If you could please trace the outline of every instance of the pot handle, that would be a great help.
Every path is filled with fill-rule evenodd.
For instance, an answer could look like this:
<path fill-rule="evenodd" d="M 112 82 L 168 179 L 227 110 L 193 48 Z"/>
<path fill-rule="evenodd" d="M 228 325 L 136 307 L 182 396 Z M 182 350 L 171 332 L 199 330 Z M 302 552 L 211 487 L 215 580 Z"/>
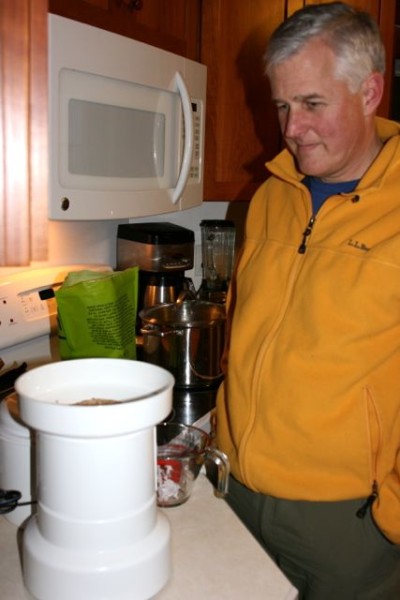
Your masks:
<path fill-rule="evenodd" d="M 222 371 L 214 375 L 206 375 L 201 373 L 197 371 L 191 362 L 190 363 L 190 368 L 193 374 L 200 379 L 209 382 L 213 382 L 223 378 L 223 374 Z"/>
<path fill-rule="evenodd" d="M 146 324 L 140 328 L 140 333 L 143 335 L 151 335 L 156 336 L 161 338 L 166 337 L 170 335 L 182 335 L 184 330 L 181 330 L 170 328 L 169 329 L 165 328 L 162 329 L 154 325 L 150 324 Z"/>

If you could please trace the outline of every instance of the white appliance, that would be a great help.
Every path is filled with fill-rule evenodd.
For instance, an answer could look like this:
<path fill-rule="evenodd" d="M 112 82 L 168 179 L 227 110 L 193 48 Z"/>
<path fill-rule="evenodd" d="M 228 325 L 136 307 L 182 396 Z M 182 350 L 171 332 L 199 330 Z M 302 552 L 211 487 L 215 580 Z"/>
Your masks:
<path fill-rule="evenodd" d="M 76 220 L 120 219 L 161 214 L 197 206 L 202 202 L 206 88 L 206 67 L 201 64 L 128 38 L 58 16 L 49 14 L 49 215 L 51 219 Z"/>
<path fill-rule="evenodd" d="M 170 527 L 167 517 L 156 506 L 156 424 L 166 418 L 172 407 L 173 376 L 163 369 L 143 362 L 111 358 L 89 358 L 50 363 L 27 372 L 17 380 L 16 389 L 18 393 L 21 419 L 36 432 L 37 495 L 37 511 L 28 521 L 22 535 L 22 569 L 25 586 L 37 600 L 149 600 L 166 585 L 171 573 Z"/>

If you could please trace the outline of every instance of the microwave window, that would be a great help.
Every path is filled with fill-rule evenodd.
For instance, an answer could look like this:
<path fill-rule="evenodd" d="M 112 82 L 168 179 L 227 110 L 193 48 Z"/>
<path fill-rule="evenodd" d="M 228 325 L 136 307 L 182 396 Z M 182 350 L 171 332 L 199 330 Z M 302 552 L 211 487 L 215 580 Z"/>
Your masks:
<path fill-rule="evenodd" d="M 165 115 L 149 111 L 109 105 L 76 99 L 69 99 L 68 137 L 68 154 L 69 172 L 73 174 L 100 177 L 131 178 L 147 178 L 162 177 L 164 173 L 165 123 Z"/>

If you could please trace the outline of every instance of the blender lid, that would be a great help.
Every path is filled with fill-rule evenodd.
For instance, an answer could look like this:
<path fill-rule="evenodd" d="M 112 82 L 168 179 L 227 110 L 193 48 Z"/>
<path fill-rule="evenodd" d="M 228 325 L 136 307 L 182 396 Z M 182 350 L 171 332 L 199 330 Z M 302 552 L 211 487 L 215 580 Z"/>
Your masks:
<path fill-rule="evenodd" d="M 203 227 L 219 227 L 234 228 L 235 226 L 233 221 L 229 220 L 219 220 L 215 219 L 213 220 L 203 220 L 200 222 L 200 226 Z"/>
<path fill-rule="evenodd" d="M 145 222 L 147 223 L 124 224 L 118 226 L 118 238 L 147 244 L 160 245 L 194 243 L 194 232 L 181 226 L 167 222 Z"/>

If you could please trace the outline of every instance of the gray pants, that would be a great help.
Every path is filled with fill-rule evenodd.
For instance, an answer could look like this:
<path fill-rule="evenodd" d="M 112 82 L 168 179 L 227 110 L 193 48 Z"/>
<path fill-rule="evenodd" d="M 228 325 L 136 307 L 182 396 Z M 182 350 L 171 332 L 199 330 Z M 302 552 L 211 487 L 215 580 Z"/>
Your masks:
<path fill-rule="evenodd" d="M 300 600 L 400 600 L 400 547 L 388 541 L 376 527 L 369 511 L 362 520 L 355 514 L 366 499 L 335 502 L 314 502 L 282 500 L 252 492 L 231 477 L 229 494 L 227 500 L 229 504 L 298 590 Z"/>

